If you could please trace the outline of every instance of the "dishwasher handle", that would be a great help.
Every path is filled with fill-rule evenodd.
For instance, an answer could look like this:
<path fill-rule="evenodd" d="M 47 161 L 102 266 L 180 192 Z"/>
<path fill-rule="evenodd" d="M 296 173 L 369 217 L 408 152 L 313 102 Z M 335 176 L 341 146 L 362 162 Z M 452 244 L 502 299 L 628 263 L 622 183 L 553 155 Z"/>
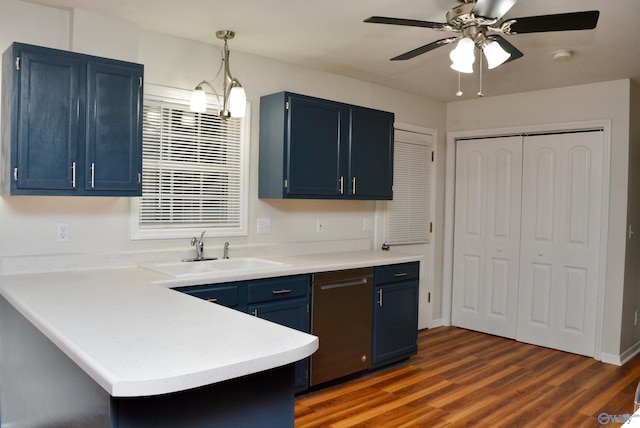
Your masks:
<path fill-rule="evenodd" d="M 359 279 L 336 282 L 331 283 L 322 285 L 320 287 L 321 290 L 325 290 L 339 288 L 347 287 L 351 286 L 364 285 L 368 283 L 368 279 L 365 277 Z"/>

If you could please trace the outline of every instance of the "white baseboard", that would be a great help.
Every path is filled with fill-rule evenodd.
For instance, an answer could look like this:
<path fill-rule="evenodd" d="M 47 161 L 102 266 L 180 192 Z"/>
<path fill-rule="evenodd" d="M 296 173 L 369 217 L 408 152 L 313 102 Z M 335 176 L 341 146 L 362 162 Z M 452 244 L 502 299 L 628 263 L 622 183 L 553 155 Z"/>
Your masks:
<path fill-rule="evenodd" d="M 620 355 L 617 355 L 605 353 L 601 353 L 600 356 L 600 360 L 604 363 L 611 364 L 619 366 L 623 365 L 622 364 Z"/>
<path fill-rule="evenodd" d="M 640 341 L 623 352 L 617 357 L 619 362 L 617 365 L 623 365 L 625 364 L 634 357 L 640 353 Z M 604 362 L 609 362 L 604 360 L 605 355 L 603 352 L 602 356 Z"/>
<path fill-rule="evenodd" d="M 443 326 L 442 319 L 434 319 L 428 327 L 429 329 L 434 328 L 441 327 Z"/>

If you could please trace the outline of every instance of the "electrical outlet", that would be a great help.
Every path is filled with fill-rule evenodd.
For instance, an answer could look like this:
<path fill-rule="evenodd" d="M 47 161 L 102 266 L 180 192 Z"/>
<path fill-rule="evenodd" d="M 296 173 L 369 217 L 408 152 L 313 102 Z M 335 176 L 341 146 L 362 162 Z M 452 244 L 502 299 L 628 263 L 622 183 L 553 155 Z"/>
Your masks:
<path fill-rule="evenodd" d="M 59 242 L 68 242 L 69 240 L 69 225 L 66 223 L 57 223 L 56 226 L 56 241 Z"/>
<path fill-rule="evenodd" d="M 324 221 L 320 219 L 317 219 L 316 224 L 316 232 L 319 233 L 323 233 L 324 231 Z"/>
<path fill-rule="evenodd" d="M 257 233 L 260 234 L 269 234 L 270 232 L 270 218 L 258 218 L 257 221 Z"/>

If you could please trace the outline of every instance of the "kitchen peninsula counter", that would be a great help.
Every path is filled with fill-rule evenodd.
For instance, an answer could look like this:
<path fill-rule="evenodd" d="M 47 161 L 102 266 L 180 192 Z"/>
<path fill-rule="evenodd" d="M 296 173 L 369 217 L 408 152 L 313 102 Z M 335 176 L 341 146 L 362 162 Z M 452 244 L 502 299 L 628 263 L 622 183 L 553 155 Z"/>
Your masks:
<path fill-rule="evenodd" d="M 111 402 L 99 412 L 114 414 L 114 408 L 124 408 L 113 399 L 165 396 L 215 385 L 228 385 L 236 380 L 267 374 L 268 378 L 256 378 L 256 383 L 277 382 L 284 376 L 286 385 L 273 385 L 273 396 L 290 396 L 290 400 L 279 408 L 293 408 L 292 364 L 312 354 L 318 347 L 318 339 L 313 336 L 183 294 L 171 289 L 179 286 L 281 276 L 415 261 L 421 257 L 374 251 L 358 252 L 267 258 L 284 264 L 282 268 L 240 273 L 183 278 L 173 278 L 138 267 L 0 276 L 0 337 L 2 394 L 0 408 L 3 424 L 11 422 L 15 400 L 25 399 L 21 394 L 29 394 L 29 380 L 33 372 L 34 354 L 50 349 L 73 362 L 85 376 L 100 387 L 96 395 L 107 393 Z M 24 341 L 27 334 L 43 335 L 34 345 Z M 16 382 L 20 382 L 18 396 L 6 395 Z M 246 410 L 259 401 L 256 397 L 247 396 Z M 57 369 L 38 360 L 46 374 Z M 69 385 L 54 385 L 51 390 L 68 391 Z M 258 391 L 264 395 L 272 394 L 264 385 Z M 16 410 L 16 421 L 21 417 L 20 410 Z M 16 340 L 24 349 L 16 349 Z M 47 378 L 33 381 L 43 384 Z M 46 347 L 48 341 L 56 347 Z M 238 390 L 246 391 L 246 384 Z"/>

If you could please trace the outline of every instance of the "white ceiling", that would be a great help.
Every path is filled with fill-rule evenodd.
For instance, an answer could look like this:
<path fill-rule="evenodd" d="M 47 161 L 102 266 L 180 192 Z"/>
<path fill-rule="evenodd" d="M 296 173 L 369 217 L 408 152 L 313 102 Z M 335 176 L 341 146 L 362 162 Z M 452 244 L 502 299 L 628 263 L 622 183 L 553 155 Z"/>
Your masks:
<path fill-rule="evenodd" d="M 135 22 L 142 28 L 217 45 L 222 44 L 215 36 L 215 30 L 229 29 L 236 32 L 236 38 L 229 42 L 230 50 L 255 54 L 376 83 L 443 101 L 455 100 L 458 76 L 450 67 L 448 55 L 453 46 L 445 46 L 408 61 L 389 61 L 390 58 L 433 41 L 455 34 L 420 28 L 363 23 L 363 19 L 374 15 L 444 22 L 446 12 L 459 3 L 454 0 L 181 0 L 29 0 L 34 3 L 63 8 L 76 8 L 99 14 Z M 498 95 L 579 84 L 628 78 L 640 80 L 640 0 L 521 0 L 507 13 L 506 18 L 592 10 L 600 10 L 598 26 L 593 30 L 514 35 L 505 37 L 523 53 L 524 57 L 483 73 L 483 91 L 486 96 Z M 478 71 L 472 75 L 462 75 L 463 98 L 475 97 L 478 90 Z M 574 57 L 569 62 L 553 62 L 552 53 L 560 48 L 574 51 Z M 241 70 L 234 70 L 234 74 L 241 80 Z"/>

